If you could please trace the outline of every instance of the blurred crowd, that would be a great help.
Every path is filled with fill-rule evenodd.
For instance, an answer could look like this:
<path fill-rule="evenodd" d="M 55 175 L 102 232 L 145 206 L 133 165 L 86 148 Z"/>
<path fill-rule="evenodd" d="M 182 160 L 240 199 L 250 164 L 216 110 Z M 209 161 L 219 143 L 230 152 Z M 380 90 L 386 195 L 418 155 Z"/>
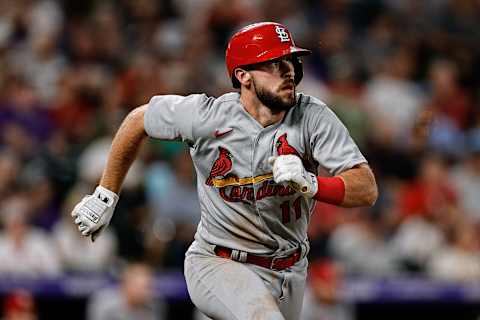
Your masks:
<path fill-rule="evenodd" d="M 94 244 L 78 235 L 69 215 L 72 207 L 84 195 L 92 192 L 100 177 L 114 132 L 128 112 L 158 94 L 185 94 L 202 92 L 216 96 L 232 90 L 224 63 L 225 46 L 231 34 L 241 26 L 258 21 L 278 21 L 288 26 L 298 45 L 312 49 L 313 54 L 304 59 L 304 77 L 299 90 L 324 100 L 346 125 L 375 172 L 381 196 L 373 208 L 344 209 L 319 203 L 311 219 L 311 287 L 308 298 L 326 305 L 335 305 L 336 288 L 343 276 L 383 277 L 412 275 L 444 280 L 463 281 L 480 278 L 480 74 L 480 16 L 480 2 L 475 0 L 281 0 L 124 0 L 110 1 L 0 0 L 0 276 L 54 276 L 68 272 L 108 272 L 125 263 L 141 261 L 154 270 L 182 269 L 184 253 L 192 239 L 199 216 L 194 173 L 187 148 L 176 142 L 149 141 L 129 173 L 111 227 Z"/>

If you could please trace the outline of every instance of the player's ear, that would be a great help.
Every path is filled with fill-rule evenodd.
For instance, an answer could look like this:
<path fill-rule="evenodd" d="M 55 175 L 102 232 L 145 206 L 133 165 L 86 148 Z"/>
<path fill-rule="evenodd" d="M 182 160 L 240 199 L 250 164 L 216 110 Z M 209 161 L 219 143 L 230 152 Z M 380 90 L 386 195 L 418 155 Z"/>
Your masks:
<path fill-rule="evenodd" d="M 234 71 L 234 75 L 240 84 L 244 86 L 249 86 L 252 78 L 250 72 L 244 69 L 240 68 L 236 68 Z"/>

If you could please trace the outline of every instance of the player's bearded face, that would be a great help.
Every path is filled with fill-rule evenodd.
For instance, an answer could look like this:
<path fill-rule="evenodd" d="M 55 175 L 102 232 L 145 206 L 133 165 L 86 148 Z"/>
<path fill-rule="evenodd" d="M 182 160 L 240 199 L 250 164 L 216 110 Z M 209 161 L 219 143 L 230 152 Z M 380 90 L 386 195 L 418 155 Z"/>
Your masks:
<path fill-rule="evenodd" d="M 253 87 L 257 96 L 261 103 L 269 108 L 273 111 L 284 111 L 288 110 L 294 106 L 296 101 L 296 88 L 294 80 L 294 73 L 295 69 L 292 61 L 292 57 L 288 56 L 258 64 L 256 69 L 261 72 L 257 74 L 253 78 Z"/>
<path fill-rule="evenodd" d="M 273 111 L 287 111 L 295 105 L 296 99 L 296 92 L 295 85 L 292 80 L 288 80 L 283 82 L 275 89 L 271 89 L 261 85 L 259 82 L 254 81 L 254 88 L 257 96 L 261 103 Z"/>

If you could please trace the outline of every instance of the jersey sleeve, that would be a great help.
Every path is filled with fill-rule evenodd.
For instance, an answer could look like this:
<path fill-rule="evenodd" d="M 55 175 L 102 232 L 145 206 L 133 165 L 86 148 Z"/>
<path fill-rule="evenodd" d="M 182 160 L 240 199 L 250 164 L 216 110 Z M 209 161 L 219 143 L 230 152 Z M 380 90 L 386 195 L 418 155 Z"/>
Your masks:
<path fill-rule="evenodd" d="M 194 141 L 194 135 L 193 129 L 200 109 L 208 103 L 208 97 L 204 94 L 193 94 L 188 96 L 170 95 L 161 95 L 152 97 L 148 104 L 144 119 L 145 132 L 151 137 L 166 140 L 173 140 Z"/>
<path fill-rule="evenodd" d="M 359 164 L 368 162 L 367 161 L 350 135 L 347 129 L 330 108 L 324 105 L 322 109 L 316 108 L 314 114 L 312 114 L 308 125 L 310 133 L 310 137 L 309 141 L 313 157 L 318 163 L 332 175 L 336 175 Z"/>

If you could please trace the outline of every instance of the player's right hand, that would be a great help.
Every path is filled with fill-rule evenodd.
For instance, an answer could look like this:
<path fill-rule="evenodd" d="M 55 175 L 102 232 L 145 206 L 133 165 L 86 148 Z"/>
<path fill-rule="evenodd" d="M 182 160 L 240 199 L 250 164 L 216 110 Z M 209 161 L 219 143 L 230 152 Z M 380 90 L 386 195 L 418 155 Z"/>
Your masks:
<path fill-rule="evenodd" d="M 85 197 L 75 206 L 71 214 L 81 234 L 86 237 L 91 236 L 91 240 L 94 241 L 99 235 L 109 224 L 113 214 L 116 205 L 118 201 L 118 195 L 115 193 L 101 186 L 98 186 L 93 194 Z"/>
<path fill-rule="evenodd" d="M 316 175 L 307 171 L 304 167 L 300 158 L 295 155 L 281 155 L 279 156 L 273 156 L 268 159 L 269 164 L 272 165 L 273 176 L 275 183 L 287 184 L 306 197 L 311 198 L 318 192 L 318 184 Z"/>

